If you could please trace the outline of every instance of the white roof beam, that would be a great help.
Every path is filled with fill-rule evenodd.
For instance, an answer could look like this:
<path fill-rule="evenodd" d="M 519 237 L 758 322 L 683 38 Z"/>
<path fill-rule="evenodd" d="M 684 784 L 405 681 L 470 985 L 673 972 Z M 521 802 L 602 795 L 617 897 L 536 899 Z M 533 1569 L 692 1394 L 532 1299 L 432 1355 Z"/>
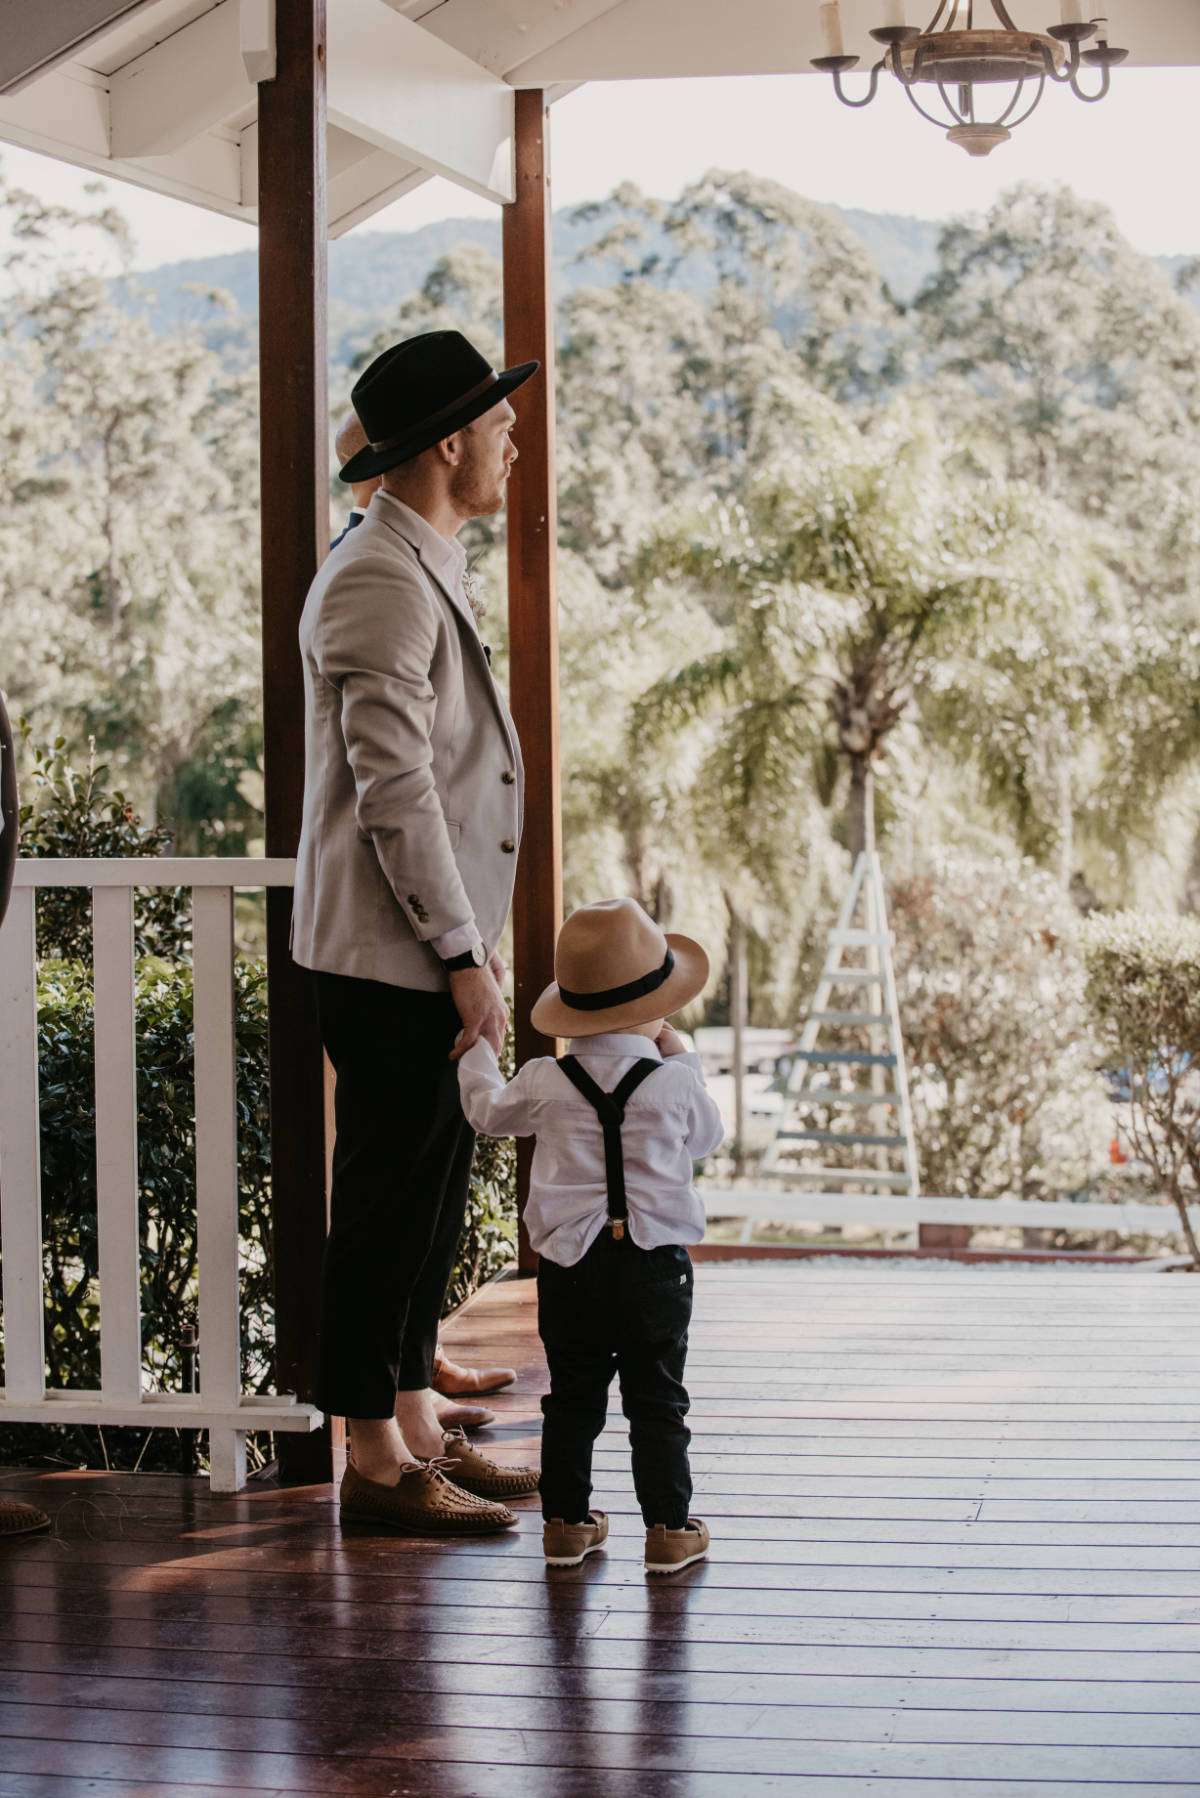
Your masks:
<path fill-rule="evenodd" d="M 151 0 L 0 0 L 0 93 L 15 93 L 28 83 L 74 55 L 90 39 L 102 33 L 123 18 L 149 4 Z"/>
<path fill-rule="evenodd" d="M 111 155 L 117 159 L 135 159 L 169 154 L 231 116 L 257 104 L 257 92 L 246 71 L 242 50 L 239 0 L 226 0 L 116 72 L 110 79 Z"/>
<path fill-rule="evenodd" d="M 109 93 L 103 78 L 73 65 L 50 72 L 20 95 L 0 97 L 0 139 L 105 175 L 110 175 L 236 217 L 241 215 L 241 173 L 237 141 L 232 133 L 208 131 L 171 155 L 156 158 L 146 165 L 134 161 L 114 162 L 109 153 Z"/>
<path fill-rule="evenodd" d="M 426 30 L 394 12 L 385 0 L 337 0 L 328 17 L 328 120 L 398 160 L 442 176 L 498 203 L 514 198 L 513 133 L 513 94 L 508 85 Z"/>
<path fill-rule="evenodd" d="M 400 0 L 399 9 L 487 70 L 508 79 L 512 68 L 545 50 L 552 49 L 605 14 L 624 4 L 624 0 Z"/>

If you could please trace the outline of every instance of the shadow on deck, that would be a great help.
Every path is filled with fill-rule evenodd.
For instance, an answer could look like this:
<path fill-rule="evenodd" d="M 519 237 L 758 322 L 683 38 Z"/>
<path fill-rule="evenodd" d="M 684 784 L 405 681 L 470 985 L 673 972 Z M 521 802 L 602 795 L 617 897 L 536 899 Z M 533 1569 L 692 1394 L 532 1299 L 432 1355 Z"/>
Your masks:
<path fill-rule="evenodd" d="M 713 1558 L 672 1581 L 646 1582 L 619 1412 L 598 1448 L 596 1501 L 613 1517 L 611 1547 L 576 1570 L 544 1570 L 536 1501 L 521 1503 L 521 1530 L 490 1541 L 450 1544 L 339 1532 L 331 1490 L 254 1487 L 235 1498 L 211 1498 L 204 1483 L 149 1476 L 0 1474 L 0 1489 L 53 1511 L 55 1534 L 0 1547 L 0 1798 L 207 1794 L 420 1794 L 424 1798 L 727 1798 L 742 1794 L 1013 1795 L 1200 1791 L 1200 1281 L 1124 1268 L 1059 1269 L 763 1262 L 700 1268 L 690 1366 L 698 1511 L 713 1528 Z M 511 1360 L 522 1372 L 490 1436 L 500 1459 L 534 1452 L 542 1372 L 530 1283 L 490 1287 L 451 1327 L 455 1358 Z"/>

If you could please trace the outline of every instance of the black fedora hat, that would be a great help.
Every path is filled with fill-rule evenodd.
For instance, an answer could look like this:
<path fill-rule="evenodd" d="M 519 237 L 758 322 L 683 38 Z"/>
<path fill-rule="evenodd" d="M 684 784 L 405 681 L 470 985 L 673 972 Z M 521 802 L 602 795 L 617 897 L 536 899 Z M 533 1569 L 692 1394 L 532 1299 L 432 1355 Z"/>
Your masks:
<path fill-rule="evenodd" d="M 367 480 L 421 453 L 491 409 L 532 375 L 539 365 L 535 360 L 498 373 L 461 332 L 445 330 L 418 335 L 387 349 L 368 366 L 352 389 L 351 400 L 369 440 L 340 470 L 340 479 L 347 483 Z"/>

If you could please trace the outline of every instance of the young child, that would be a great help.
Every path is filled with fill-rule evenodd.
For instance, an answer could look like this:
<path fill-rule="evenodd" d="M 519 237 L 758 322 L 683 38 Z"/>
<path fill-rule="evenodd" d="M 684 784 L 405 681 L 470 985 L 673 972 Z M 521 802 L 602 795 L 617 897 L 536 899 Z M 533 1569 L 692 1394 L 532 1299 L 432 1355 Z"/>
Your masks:
<path fill-rule="evenodd" d="M 550 1371 L 550 1393 L 544 1398 L 541 1481 L 545 1558 L 551 1566 L 575 1566 L 607 1540 L 608 1518 L 590 1507 L 592 1446 L 605 1425 L 610 1381 L 618 1374 L 631 1445 L 633 1478 L 646 1529 L 645 1571 L 670 1574 L 704 1557 L 710 1541 L 706 1525 L 690 1515 L 688 1396 L 683 1380 L 694 1281 L 687 1248 L 705 1234 L 704 1207 L 692 1184 L 692 1162 L 714 1150 L 724 1136 L 720 1113 L 704 1087 L 699 1062 L 663 1020 L 697 995 L 707 980 L 708 960 L 701 946 L 681 935 L 666 936 L 632 898 L 583 906 L 564 923 L 555 949 L 555 981 L 534 1005 L 531 1021 L 546 1036 L 571 1038 L 568 1056 L 529 1061 L 506 1086 L 490 1044 L 479 1040 L 458 1063 L 466 1118 L 482 1134 L 537 1137 L 525 1220 L 532 1246 L 541 1256 L 538 1278 L 539 1328 Z"/>

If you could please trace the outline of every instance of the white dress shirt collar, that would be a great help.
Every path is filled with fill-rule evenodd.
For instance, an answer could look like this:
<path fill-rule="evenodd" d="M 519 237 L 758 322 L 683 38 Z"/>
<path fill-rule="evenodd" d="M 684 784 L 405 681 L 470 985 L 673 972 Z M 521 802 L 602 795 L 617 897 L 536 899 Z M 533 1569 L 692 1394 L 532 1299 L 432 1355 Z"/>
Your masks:
<path fill-rule="evenodd" d="M 611 1057 L 642 1058 L 660 1062 L 663 1058 L 656 1042 L 649 1038 L 636 1033 L 624 1032 L 612 1032 L 572 1038 L 569 1043 L 569 1052 L 576 1057 L 595 1055 Z"/>
<path fill-rule="evenodd" d="M 462 582 L 467 566 L 466 552 L 458 541 L 446 539 L 419 513 L 397 497 L 380 488 L 374 499 L 400 515 L 396 521 L 404 534 L 417 550 L 423 563 L 453 593 L 462 596 Z"/>

